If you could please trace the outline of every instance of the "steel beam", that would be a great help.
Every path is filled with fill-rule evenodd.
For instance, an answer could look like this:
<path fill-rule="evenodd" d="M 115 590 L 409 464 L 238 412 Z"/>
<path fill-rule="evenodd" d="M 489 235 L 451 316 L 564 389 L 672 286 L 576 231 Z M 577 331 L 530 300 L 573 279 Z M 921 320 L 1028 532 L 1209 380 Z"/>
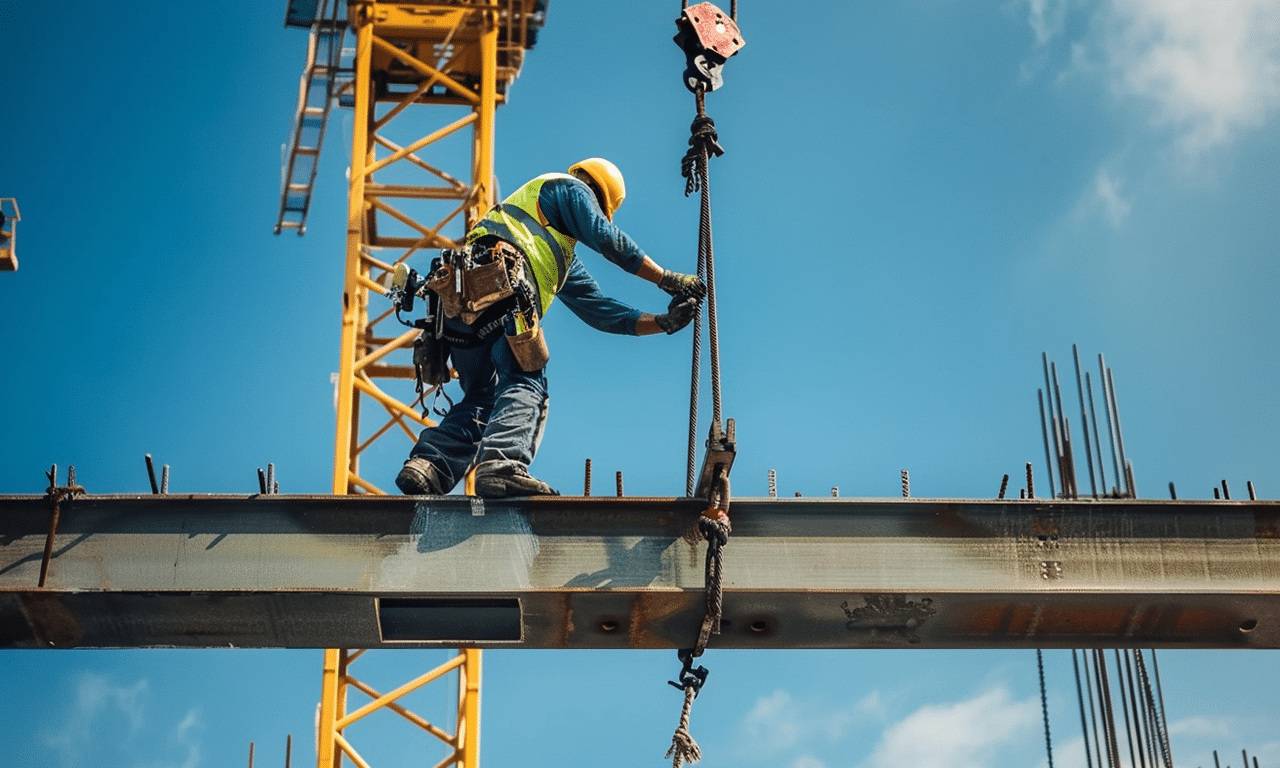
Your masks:
<path fill-rule="evenodd" d="M 51 521 L 51 502 L 42 496 L 0 496 L 0 647 L 335 647 L 674 648 L 692 645 L 703 615 L 705 543 L 696 535 L 702 504 L 691 499 L 562 497 L 491 501 L 467 497 L 88 495 L 62 502 L 45 588 L 37 587 Z M 724 551 L 725 629 L 710 645 L 725 648 L 1006 647 L 1169 647 L 1280 648 L 1280 501 L 1099 501 L 752 498 L 732 502 L 733 533 Z"/>

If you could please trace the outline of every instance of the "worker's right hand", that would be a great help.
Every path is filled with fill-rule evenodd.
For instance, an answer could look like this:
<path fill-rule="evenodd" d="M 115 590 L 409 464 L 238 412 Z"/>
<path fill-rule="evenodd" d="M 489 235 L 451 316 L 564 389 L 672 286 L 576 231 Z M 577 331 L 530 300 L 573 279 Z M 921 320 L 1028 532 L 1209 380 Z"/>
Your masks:
<path fill-rule="evenodd" d="M 707 288 L 702 279 L 695 275 L 690 275 L 664 270 L 662 277 L 658 284 L 659 288 L 671 295 L 678 298 L 690 297 L 700 300 L 707 294 Z"/>
<path fill-rule="evenodd" d="M 683 329 L 691 322 L 695 315 L 700 302 L 697 298 L 689 297 L 682 297 L 676 296 L 670 300 L 667 312 L 654 317 L 655 321 L 668 336 Z"/>

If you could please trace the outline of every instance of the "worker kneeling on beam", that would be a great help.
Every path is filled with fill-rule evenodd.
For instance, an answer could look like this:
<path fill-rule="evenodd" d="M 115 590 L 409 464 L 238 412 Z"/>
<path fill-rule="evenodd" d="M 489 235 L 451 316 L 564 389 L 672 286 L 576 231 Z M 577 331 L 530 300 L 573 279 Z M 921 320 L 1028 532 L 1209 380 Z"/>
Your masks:
<path fill-rule="evenodd" d="M 415 362 L 425 383 L 437 386 L 448 380 L 450 359 L 464 394 L 436 426 L 424 429 L 395 481 L 403 494 L 448 494 L 464 477 L 474 461 L 476 494 L 488 498 L 557 494 L 528 471 L 541 438 L 549 402 L 544 368 L 549 358 L 540 321 L 557 297 L 587 324 L 600 331 L 627 335 L 672 334 L 689 325 L 707 289 L 699 277 L 663 270 L 611 219 L 626 195 L 623 177 L 613 162 L 593 157 L 570 166 L 568 174 L 551 173 L 534 178 L 494 208 L 466 235 L 467 250 L 444 252 L 424 284 L 434 309 L 428 311 L 428 326 L 415 349 Z M 651 282 L 672 296 L 665 314 L 647 314 L 605 295 L 573 250 L 580 242 L 626 271 Z"/>

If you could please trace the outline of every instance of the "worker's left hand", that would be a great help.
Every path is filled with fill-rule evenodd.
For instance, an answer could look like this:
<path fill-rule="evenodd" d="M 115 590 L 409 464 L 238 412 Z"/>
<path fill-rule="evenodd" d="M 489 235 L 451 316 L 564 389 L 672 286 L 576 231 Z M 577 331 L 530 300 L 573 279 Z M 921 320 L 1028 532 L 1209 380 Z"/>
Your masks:
<path fill-rule="evenodd" d="M 691 297 L 699 300 L 706 296 L 707 288 L 703 281 L 698 276 L 679 273 L 668 270 L 664 270 L 662 277 L 658 284 L 661 289 L 673 296 L 678 298 Z"/>
<path fill-rule="evenodd" d="M 691 322 L 695 315 L 700 302 L 697 298 L 676 296 L 670 300 L 667 312 L 654 317 L 655 321 L 666 334 L 671 335 L 683 329 Z"/>

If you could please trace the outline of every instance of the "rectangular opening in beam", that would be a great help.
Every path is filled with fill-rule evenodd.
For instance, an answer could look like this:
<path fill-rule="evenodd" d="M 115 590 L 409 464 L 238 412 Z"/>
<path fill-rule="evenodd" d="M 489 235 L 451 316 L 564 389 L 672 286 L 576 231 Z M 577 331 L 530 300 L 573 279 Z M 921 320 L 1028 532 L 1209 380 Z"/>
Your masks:
<path fill-rule="evenodd" d="M 517 642 L 521 640 L 521 611 L 518 598 L 378 598 L 378 611 L 380 631 L 384 642 L 430 642 L 439 641 L 462 642 Z"/>

